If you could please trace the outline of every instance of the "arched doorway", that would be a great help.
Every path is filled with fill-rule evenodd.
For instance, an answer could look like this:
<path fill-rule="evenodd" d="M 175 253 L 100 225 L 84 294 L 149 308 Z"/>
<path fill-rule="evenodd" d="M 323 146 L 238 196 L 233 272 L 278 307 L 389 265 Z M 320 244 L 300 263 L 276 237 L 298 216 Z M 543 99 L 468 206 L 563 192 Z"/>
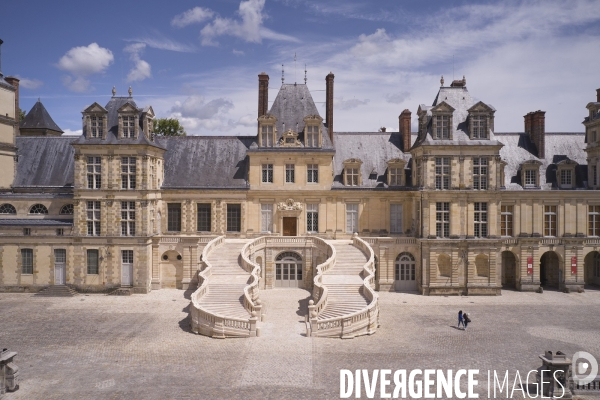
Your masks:
<path fill-rule="evenodd" d="M 298 253 L 292 252 L 283 252 L 276 257 L 276 272 L 275 287 L 304 287 L 303 282 L 302 258 Z"/>
<path fill-rule="evenodd" d="M 182 256 L 177 252 L 173 250 L 169 250 L 161 255 L 160 270 L 161 288 L 182 288 L 183 272 L 183 263 Z"/>
<path fill-rule="evenodd" d="M 416 276 L 416 265 L 414 256 L 410 253 L 404 252 L 398 255 L 395 262 L 395 290 L 399 292 L 402 291 L 417 291 Z"/>
<path fill-rule="evenodd" d="M 501 280 L 503 288 L 515 288 L 516 286 L 517 277 L 516 258 L 512 252 L 507 250 L 502 252 L 502 273 Z"/>
<path fill-rule="evenodd" d="M 548 251 L 541 256 L 540 263 L 540 277 L 541 285 L 547 288 L 559 288 L 559 283 L 562 278 L 560 268 L 560 264 L 558 255 L 553 251 Z"/>
<path fill-rule="evenodd" d="M 586 285 L 591 285 L 600 288 L 600 252 L 596 251 L 592 251 L 585 256 L 584 263 L 584 280 Z"/>

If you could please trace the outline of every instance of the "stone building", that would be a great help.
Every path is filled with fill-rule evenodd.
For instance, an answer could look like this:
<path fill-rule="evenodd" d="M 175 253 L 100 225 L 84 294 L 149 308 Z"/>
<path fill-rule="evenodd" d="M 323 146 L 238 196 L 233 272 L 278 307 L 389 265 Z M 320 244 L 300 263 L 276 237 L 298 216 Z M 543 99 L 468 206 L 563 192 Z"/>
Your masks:
<path fill-rule="evenodd" d="M 18 79 L 0 76 L 0 219 L 0 290 L 38 291 L 50 285 L 65 284 L 79 291 L 106 291 L 124 286 L 139 294 L 166 287 L 185 289 L 196 287 L 203 248 L 214 238 L 298 237 L 294 245 L 277 245 L 252 260 L 261 265 L 260 287 L 293 286 L 312 288 L 316 265 L 329 255 L 303 246 L 310 238 L 349 239 L 356 233 L 373 249 L 377 291 L 418 291 L 423 294 L 500 294 L 503 287 L 532 292 L 540 287 L 575 290 L 600 283 L 600 205 L 598 169 L 600 165 L 600 95 L 586 106 L 585 132 L 546 133 L 544 111 L 526 113 L 523 133 L 496 132 L 493 105 L 472 99 L 464 78 L 445 86 L 443 81 L 431 105 L 418 105 L 418 132 L 411 132 L 411 112 L 405 109 L 399 116 L 399 132 L 334 132 L 333 73 L 326 76 L 326 116 L 320 116 L 306 84 L 282 84 L 272 106 L 268 109 L 269 76 L 262 72 L 259 76 L 257 135 L 164 137 L 152 134 L 153 107 L 139 107 L 132 95 L 118 96 L 115 89 L 108 103 L 87 105 L 82 112 L 83 135 L 66 138 L 39 101 L 21 123 L 18 118 Z"/>

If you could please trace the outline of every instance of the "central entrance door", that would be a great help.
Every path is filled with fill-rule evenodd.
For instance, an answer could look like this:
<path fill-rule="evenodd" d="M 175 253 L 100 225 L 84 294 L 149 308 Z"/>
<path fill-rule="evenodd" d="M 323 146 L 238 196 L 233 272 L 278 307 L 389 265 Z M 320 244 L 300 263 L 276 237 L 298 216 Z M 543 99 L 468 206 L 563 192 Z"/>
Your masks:
<path fill-rule="evenodd" d="M 411 253 L 403 252 L 397 258 L 395 264 L 395 287 L 396 291 L 413 291 L 417 290 L 416 279 L 416 269 L 415 260 Z"/>
<path fill-rule="evenodd" d="M 297 228 L 296 224 L 297 222 L 297 218 L 295 217 L 283 217 L 283 236 L 296 236 L 297 234 Z"/>
<path fill-rule="evenodd" d="M 122 283 L 121 281 L 122 286 L 133 286 L 133 250 L 123 250 L 122 253 Z"/>
<path fill-rule="evenodd" d="M 66 249 L 54 249 L 55 263 L 55 285 L 64 285 L 65 283 L 66 256 Z"/>
<path fill-rule="evenodd" d="M 285 252 L 276 257 L 276 274 L 275 287 L 303 287 L 303 276 L 301 256 L 294 252 Z"/>

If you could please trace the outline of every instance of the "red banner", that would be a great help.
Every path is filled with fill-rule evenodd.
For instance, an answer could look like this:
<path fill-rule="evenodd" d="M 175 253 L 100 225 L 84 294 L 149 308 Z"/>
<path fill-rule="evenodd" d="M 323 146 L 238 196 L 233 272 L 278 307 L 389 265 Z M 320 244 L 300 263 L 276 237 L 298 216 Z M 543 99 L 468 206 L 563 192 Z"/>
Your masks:
<path fill-rule="evenodd" d="M 529 275 L 533 274 L 533 257 L 529 256 L 527 259 L 527 274 Z"/>
<path fill-rule="evenodd" d="M 571 259 L 571 272 L 572 274 L 576 274 L 577 272 L 577 257 L 575 256 L 574 255 Z"/>

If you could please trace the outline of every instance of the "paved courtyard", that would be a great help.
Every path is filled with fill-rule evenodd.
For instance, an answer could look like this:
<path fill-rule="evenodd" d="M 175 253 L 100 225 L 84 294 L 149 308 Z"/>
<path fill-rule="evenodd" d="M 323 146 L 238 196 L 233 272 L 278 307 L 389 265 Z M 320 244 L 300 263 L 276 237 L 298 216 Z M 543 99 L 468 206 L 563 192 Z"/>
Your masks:
<path fill-rule="evenodd" d="M 21 369 L 20 390 L 6 395 L 5 399 L 160 399 L 235 398 L 254 399 L 339 398 L 339 369 L 480 369 L 479 379 L 485 379 L 487 370 L 526 372 L 541 365 L 537 355 L 547 350 L 561 350 L 569 355 L 582 349 L 600 359 L 600 290 L 569 294 L 547 291 L 543 294 L 506 291 L 499 297 L 425 297 L 414 294 L 380 293 L 381 327 L 375 335 L 348 340 L 304 337 L 303 311 L 310 293 L 300 289 L 278 289 L 261 292 L 267 308 L 267 320 L 261 324 L 261 336 L 257 338 L 218 340 L 195 335 L 189 332 L 187 314 L 189 301 L 182 290 L 163 290 L 127 297 L 96 295 L 81 295 L 71 298 L 47 298 L 26 294 L 0 293 L 0 346 L 19 352 L 16 362 Z M 458 309 L 469 311 L 473 321 L 467 331 L 454 329 Z M 487 398 L 482 390 L 479 398 Z"/>

